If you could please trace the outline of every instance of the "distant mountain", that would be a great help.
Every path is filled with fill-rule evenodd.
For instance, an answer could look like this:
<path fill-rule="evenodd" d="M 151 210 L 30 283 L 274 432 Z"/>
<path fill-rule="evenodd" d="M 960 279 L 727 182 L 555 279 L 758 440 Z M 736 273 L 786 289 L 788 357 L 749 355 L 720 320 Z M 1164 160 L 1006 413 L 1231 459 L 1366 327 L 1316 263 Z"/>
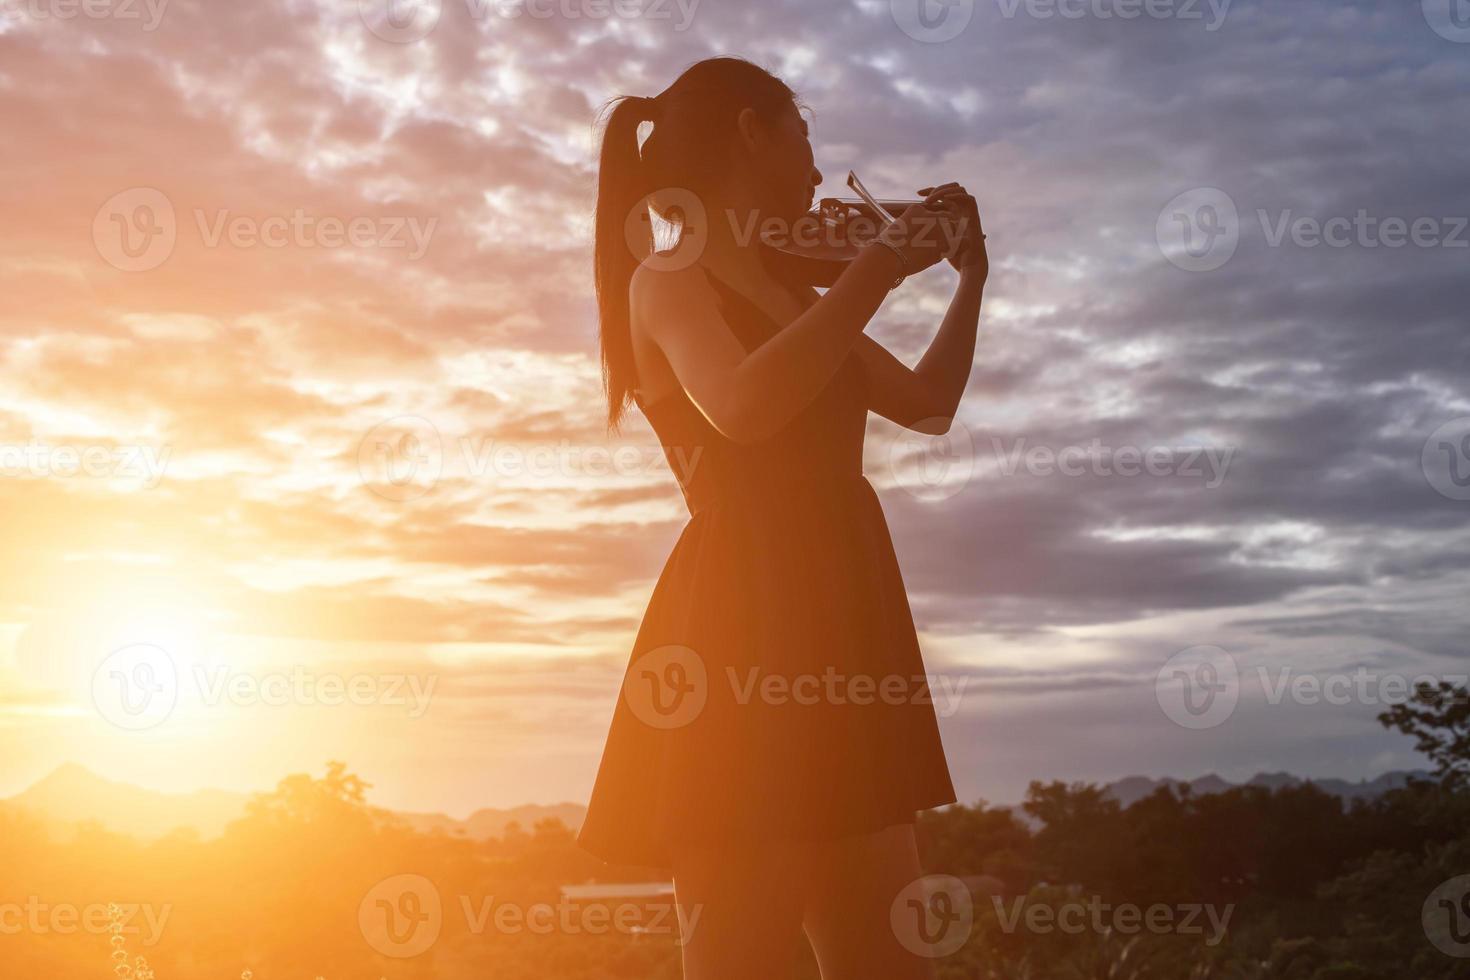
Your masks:
<path fill-rule="evenodd" d="M 164 793 L 104 778 L 77 764 L 66 763 L 15 797 L 0 801 L 0 806 L 26 810 L 59 832 L 68 833 L 83 821 L 94 821 L 113 831 L 150 841 L 177 829 L 191 829 L 204 838 L 219 836 L 229 822 L 243 816 L 251 794 L 208 789 L 185 793 Z M 1104 791 L 1127 807 L 1165 785 L 1188 786 L 1195 795 L 1218 793 L 1243 785 L 1276 789 L 1311 782 L 1324 791 L 1347 800 L 1374 797 L 1403 786 L 1411 776 L 1428 777 L 1429 773 L 1418 770 L 1411 772 L 1390 772 L 1371 780 L 1305 779 L 1285 773 L 1260 773 L 1244 784 L 1233 784 L 1212 773 L 1189 781 L 1132 776 L 1107 785 Z M 393 812 L 418 832 L 483 839 L 500 836 L 513 821 L 529 833 L 539 821 L 554 817 L 574 832 L 582 825 L 586 807 L 571 802 L 551 805 L 524 805 L 507 809 L 481 808 L 462 821 L 441 813 Z M 1018 807 L 1008 807 L 1024 820 L 1023 811 Z"/>
<path fill-rule="evenodd" d="M 1312 783 L 1324 792 L 1348 800 L 1373 798 L 1395 789 L 1402 788 L 1411 777 L 1428 778 L 1430 774 L 1422 769 L 1409 772 L 1393 771 L 1370 780 L 1355 782 L 1337 779 L 1306 779 L 1282 772 L 1257 774 L 1244 784 L 1233 784 L 1213 773 L 1187 782 L 1174 779 L 1154 779 L 1139 776 L 1129 777 L 1105 786 L 1106 792 L 1125 807 L 1146 797 L 1165 784 L 1176 787 L 1187 786 L 1194 795 L 1206 795 L 1223 792 L 1241 785 L 1259 787 L 1272 790 Z"/>
<path fill-rule="evenodd" d="M 439 813 L 419 813 L 397 812 L 396 815 L 418 831 L 428 833 L 440 830 L 452 836 L 465 836 L 476 839 L 499 837 L 511 823 L 519 823 L 525 831 L 530 832 L 538 821 L 555 818 L 575 832 L 581 827 L 586 808 L 578 804 L 564 803 L 552 805 L 524 805 L 508 809 L 496 809 L 488 808 L 478 810 L 462 821 Z"/>
<path fill-rule="evenodd" d="M 219 836 L 227 823 L 243 814 L 248 795 L 212 789 L 179 794 L 154 791 L 103 778 L 76 763 L 66 763 L 18 795 L 2 801 L 0 805 L 24 809 L 57 830 L 69 831 L 83 821 L 95 821 L 112 831 L 147 839 L 158 838 L 177 828 L 193 828 L 203 837 Z"/>
<path fill-rule="evenodd" d="M 68 762 L 16 796 L 0 801 L 0 806 L 26 811 L 61 833 L 68 833 L 85 821 L 94 821 L 112 831 L 144 839 L 157 839 L 177 829 L 192 829 L 204 838 L 219 836 L 229 822 L 243 816 L 251 794 L 208 789 L 187 793 L 166 793 L 106 779 L 77 764 Z M 441 831 L 450 835 L 479 839 L 500 836 L 508 825 L 517 821 L 528 833 L 540 819 L 556 818 L 574 831 L 580 828 L 586 808 L 571 802 L 546 806 L 531 804 L 508 809 L 480 809 L 462 821 L 440 813 L 394 812 L 418 832 Z"/>

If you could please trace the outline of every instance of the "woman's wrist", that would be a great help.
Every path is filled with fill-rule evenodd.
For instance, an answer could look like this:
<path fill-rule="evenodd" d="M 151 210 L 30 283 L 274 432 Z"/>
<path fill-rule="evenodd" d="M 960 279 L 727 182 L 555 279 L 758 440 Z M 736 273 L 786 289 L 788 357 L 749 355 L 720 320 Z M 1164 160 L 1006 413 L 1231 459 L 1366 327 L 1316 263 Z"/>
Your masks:
<path fill-rule="evenodd" d="M 960 284 L 968 288 L 983 289 L 988 277 L 988 270 L 979 264 L 974 265 L 964 265 L 960 267 L 959 272 Z"/>
<path fill-rule="evenodd" d="M 881 237 L 877 237 L 872 240 L 866 248 L 867 251 L 876 251 L 886 256 L 892 270 L 892 284 L 889 288 L 895 288 L 901 283 L 908 273 L 908 262 L 901 250 L 894 244 Z"/>

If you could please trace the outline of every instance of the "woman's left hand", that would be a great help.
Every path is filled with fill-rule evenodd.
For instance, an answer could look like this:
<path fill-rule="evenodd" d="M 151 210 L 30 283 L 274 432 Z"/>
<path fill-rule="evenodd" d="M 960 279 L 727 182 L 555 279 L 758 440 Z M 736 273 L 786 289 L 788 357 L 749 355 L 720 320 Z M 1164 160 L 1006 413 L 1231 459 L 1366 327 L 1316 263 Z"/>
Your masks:
<path fill-rule="evenodd" d="M 939 191 L 940 201 L 953 217 L 961 236 L 960 245 L 949 255 L 949 262 L 957 271 L 978 277 L 982 284 L 988 277 L 989 263 L 982 223 L 979 215 L 977 203 L 961 184 L 953 182 L 934 187 L 920 189 L 918 193 L 925 196 Z"/>

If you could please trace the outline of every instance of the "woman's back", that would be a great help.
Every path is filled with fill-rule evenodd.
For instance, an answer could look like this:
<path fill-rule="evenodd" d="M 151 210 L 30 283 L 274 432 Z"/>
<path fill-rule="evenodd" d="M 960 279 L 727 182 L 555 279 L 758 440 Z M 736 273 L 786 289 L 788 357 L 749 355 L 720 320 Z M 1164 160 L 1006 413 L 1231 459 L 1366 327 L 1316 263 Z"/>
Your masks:
<path fill-rule="evenodd" d="M 854 354 L 810 404 L 786 426 L 766 439 L 750 443 L 737 442 L 722 435 L 680 387 L 648 402 L 635 388 L 635 401 L 656 432 L 692 515 L 722 499 L 755 499 L 772 494 L 817 493 L 832 480 L 862 478 L 862 447 L 866 424 L 866 391 L 861 365 Z M 751 353 L 781 328 L 758 304 L 700 264 L 694 266 L 714 290 L 722 319 L 745 350 Z"/>

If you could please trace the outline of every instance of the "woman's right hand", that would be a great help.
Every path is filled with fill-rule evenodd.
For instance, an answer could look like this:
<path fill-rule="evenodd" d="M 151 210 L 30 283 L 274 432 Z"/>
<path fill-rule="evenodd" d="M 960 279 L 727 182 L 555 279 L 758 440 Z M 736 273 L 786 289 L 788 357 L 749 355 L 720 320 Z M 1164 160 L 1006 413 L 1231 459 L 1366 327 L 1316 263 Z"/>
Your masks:
<path fill-rule="evenodd" d="M 960 185 L 952 182 L 932 188 L 923 201 L 910 206 L 880 233 L 879 237 L 900 251 L 906 262 L 904 275 L 912 275 L 950 257 L 963 239 L 962 230 L 959 226 L 959 216 L 952 205 L 941 198 Z"/>

